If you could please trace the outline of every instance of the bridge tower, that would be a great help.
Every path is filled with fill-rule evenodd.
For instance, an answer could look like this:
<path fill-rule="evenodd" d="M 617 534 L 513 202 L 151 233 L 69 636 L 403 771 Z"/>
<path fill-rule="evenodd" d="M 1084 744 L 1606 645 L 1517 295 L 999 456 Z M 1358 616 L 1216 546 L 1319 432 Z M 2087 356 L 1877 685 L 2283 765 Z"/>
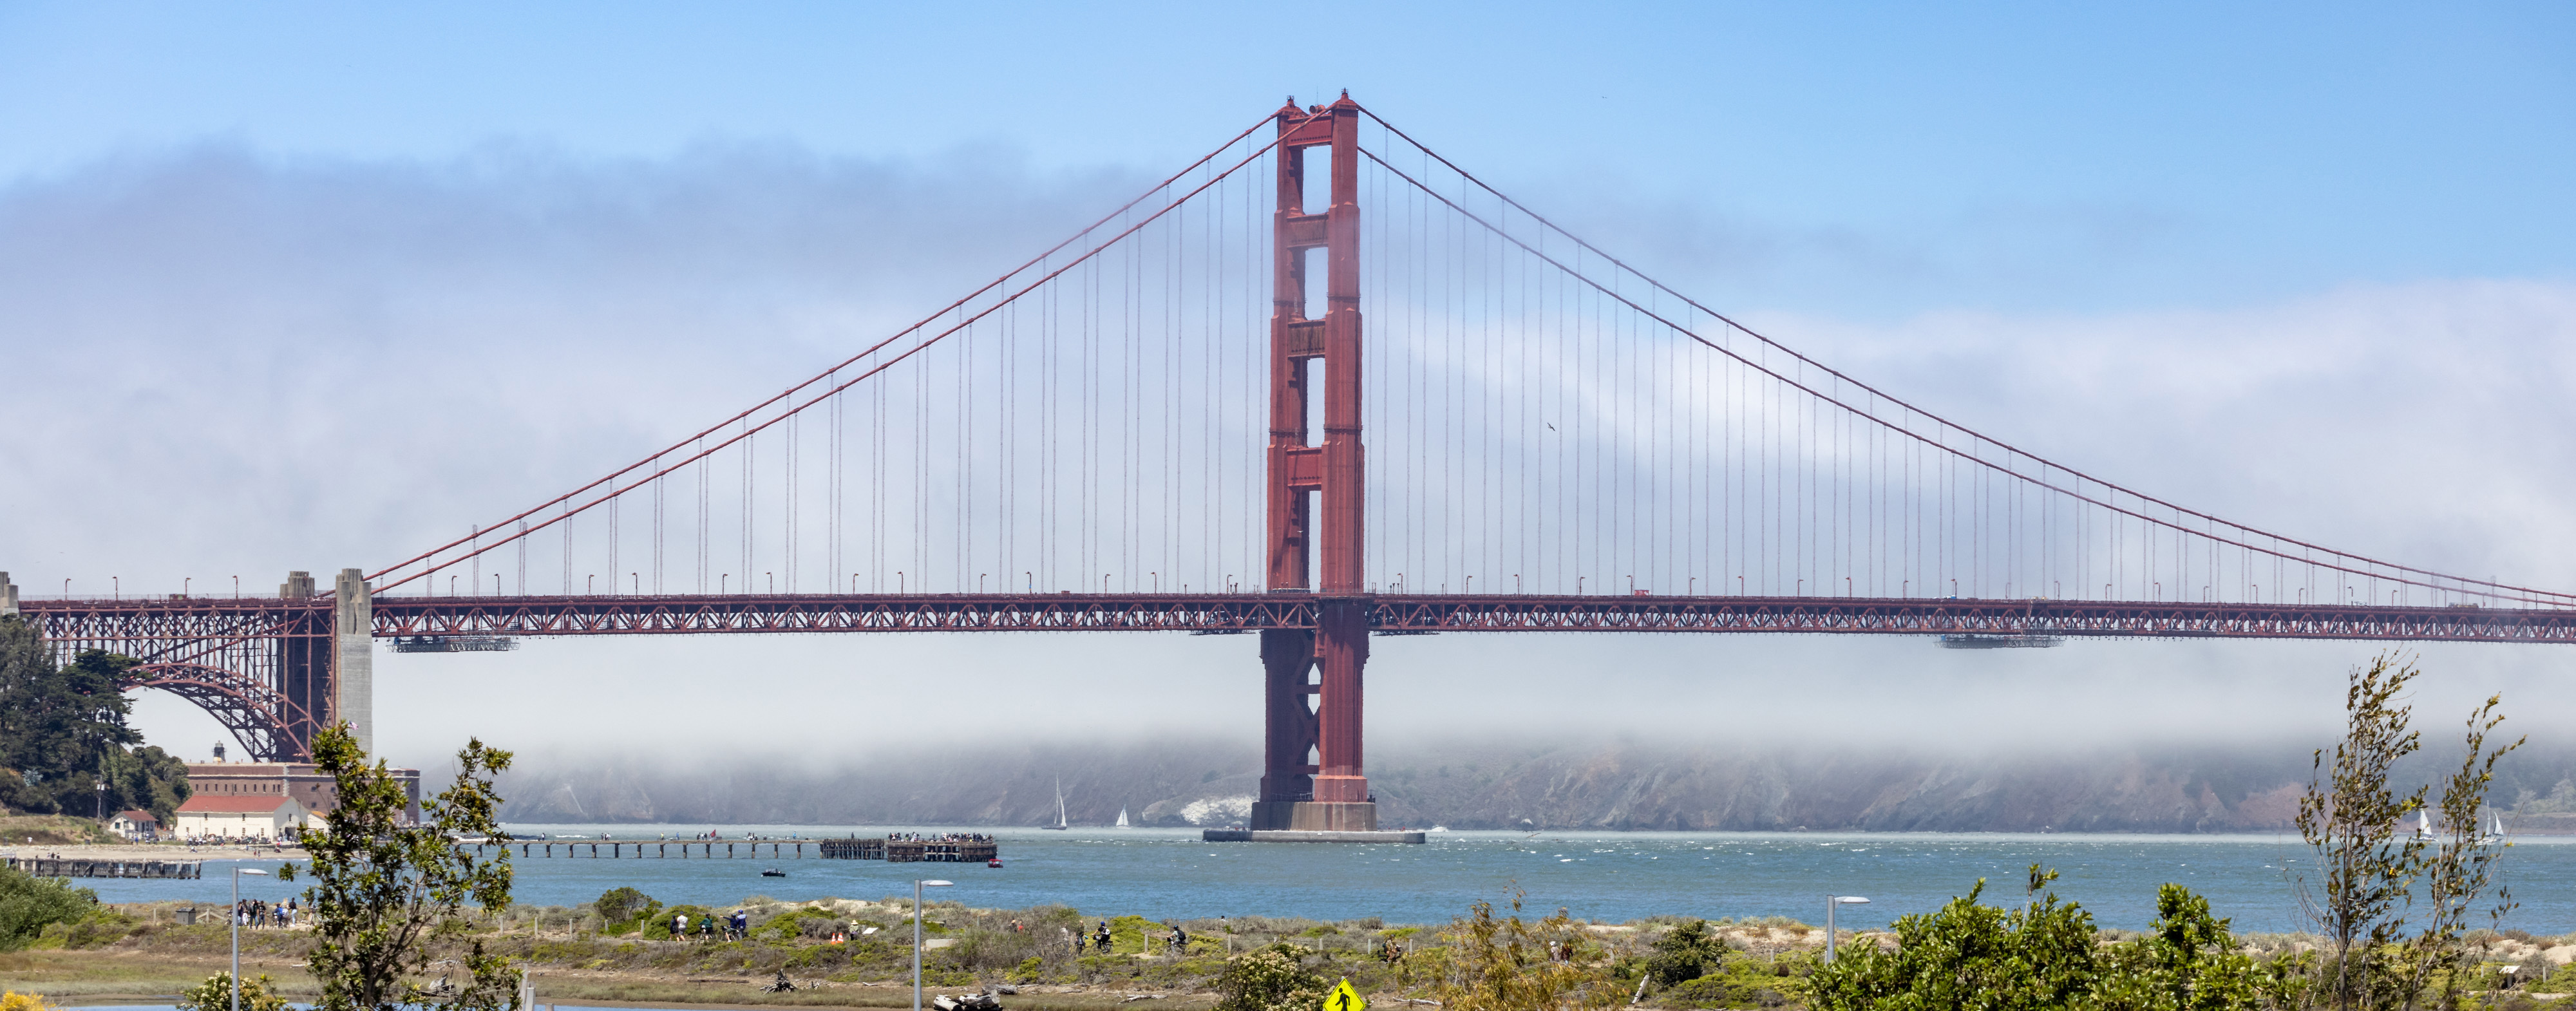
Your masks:
<path fill-rule="evenodd" d="M 1260 633 L 1265 676 L 1265 768 L 1251 829 L 1374 831 L 1375 806 L 1363 770 L 1362 702 L 1371 601 L 1365 584 L 1359 292 L 1358 107 L 1346 94 L 1329 107 L 1298 108 L 1292 99 L 1277 112 L 1277 207 L 1274 220 L 1274 308 L 1271 324 L 1270 440 L 1267 454 L 1268 592 L 1312 595 L 1319 616 L 1316 630 L 1266 630 Z M 1306 213 L 1306 154 L 1319 146 L 1329 149 L 1329 205 L 1322 213 Z M 1321 249 L 1325 263 L 1325 310 L 1321 319 L 1308 318 L 1309 253 Z M 1323 441 L 1309 445 L 1311 363 L 1320 361 L 1323 387 Z M 1314 585 L 1310 562 L 1321 555 L 1321 586 Z"/>

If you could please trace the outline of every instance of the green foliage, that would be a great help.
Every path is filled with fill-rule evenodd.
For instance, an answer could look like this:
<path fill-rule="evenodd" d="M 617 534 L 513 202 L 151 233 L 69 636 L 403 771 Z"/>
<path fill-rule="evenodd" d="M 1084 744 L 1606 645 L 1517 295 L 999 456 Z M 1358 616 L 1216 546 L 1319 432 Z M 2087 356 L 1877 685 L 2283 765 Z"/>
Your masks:
<path fill-rule="evenodd" d="M 98 905 L 76 920 L 50 924 L 44 927 L 33 947 L 78 950 L 97 948 L 112 944 L 134 932 L 141 924 L 137 918 L 106 905 Z"/>
<path fill-rule="evenodd" d="M 1509 917 L 1496 918 L 1493 903 L 1480 901 L 1442 933 L 1447 947 L 1421 952 L 1405 959 L 1406 973 L 1430 977 L 1444 1011 L 1562 1011 L 1624 1004 L 1629 995 L 1604 970 L 1579 955 L 1588 940 L 1564 910 L 1535 923 L 1522 920 L 1520 895 L 1513 896 Z"/>
<path fill-rule="evenodd" d="M 701 924 L 715 914 L 706 907 L 690 904 L 677 906 L 657 908 L 641 922 L 640 933 L 646 939 L 673 940 L 672 921 L 675 916 L 687 916 L 686 929 L 692 938 L 696 936 Z"/>
<path fill-rule="evenodd" d="M 231 1011 L 233 997 L 231 972 L 217 972 L 197 986 L 181 991 L 175 1002 L 177 1011 Z M 287 998 L 276 993 L 273 980 L 266 974 L 243 978 L 239 993 L 239 1007 L 244 1011 L 288 1011 L 290 1003 Z"/>
<path fill-rule="evenodd" d="M 1667 931 L 1653 943 L 1643 972 L 1659 986 L 1670 987 L 1699 978 L 1719 970 L 1729 949 L 1723 940 L 1714 935 L 1705 920 L 1694 919 Z"/>
<path fill-rule="evenodd" d="M 0 804 L 30 812 L 92 816 L 103 800 L 109 814 L 129 808 L 145 808 L 164 820 L 186 796 L 184 767 L 156 748 L 129 751 L 142 737 L 127 724 L 132 702 L 121 692 L 128 672 L 139 660 L 94 649 L 81 651 L 69 665 L 57 665 L 36 626 L 17 616 L 0 617 L 0 767 L 14 771 L 0 778 Z M 103 798 L 96 788 L 103 779 L 108 788 Z"/>
<path fill-rule="evenodd" d="M 1900 945 L 1892 952 L 1865 943 L 1844 950 L 1836 962 L 1820 967 L 1799 987 L 1815 1011 L 1964 1008 L 2016 1011 L 2063 1008 L 2081 1011 L 2251 1011 L 2258 1008 L 2304 1006 L 2307 962 L 2292 957 L 2261 965 L 2237 951 L 2227 920 L 2211 916 L 2207 901 L 2177 883 L 2160 886 L 2157 918 L 2144 936 L 2106 946 L 2097 945 L 2090 914 L 2043 889 L 2057 876 L 2033 866 L 2032 891 L 2040 895 L 2023 908 L 2009 911 L 1976 903 L 1985 881 L 1935 914 L 1901 917 L 1894 926 Z"/>
<path fill-rule="evenodd" d="M 19 950 L 34 942 L 49 925 L 76 922 L 98 907 L 96 892 L 86 888 L 73 888 L 67 878 L 39 878 L 16 869 L 0 866 L 0 951 Z"/>
<path fill-rule="evenodd" d="M 1978 1008 L 2012 1011 L 2065 1008 L 2089 989 L 2097 972 L 2091 914 L 2048 891 L 2021 909 L 2008 911 L 1978 903 L 1986 882 L 1980 878 L 1975 887 L 1934 914 L 1901 916 L 1893 926 L 1900 946 L 1893 953 L 1858 943 L 1812 975 L 1804 984 L 1813 1008 L 1838 1011 L 1885 1007 L 1930 1008 Z M 2044 887 L 2056 875 L 2033 868 L 2033 885 Z"/>
<path fill-rule="evenodd" d="M 322 987 L 318 1011 L 373 1011 L 398 1005 L 466 1011 L 500 1011 L 515 1001 L 516 986 L 502 957 L 486 951 L 481 937 L 464 937 L 456 956 L 467 977 L 453 994 L 435 998 L 405 977 L 427 970 L 431 937 L 467 934 L 463 913 L 468 903 L 493 911 L 508 907 L 512 875 L 506 847 L 495 847 L 496 858 L 486 858 L 454 841 L 500 834 L 492 777 L 509 766 L 512 756 L 472 740 L 458 753 L 455 785 L 423 803 L 421 824 L 406 824 L 407 796 L 381 759 L 371 765 L 344 723 L 325 729 L 313 742 L 315 765 L 336 780 L 338 804 L 305 840 L 313 884 L 303 895 L 318 937 L 308 967 Z M 299 870 L 291 863 L 279 869 L 281 879 L 294 880 Z"/>
<path fill-rule="evenodd" d="M 1283 942 L 1230 958 L 1213 984 L 1221 997 L 1213 1011 L 1317 1011 L 1329 982 L 1304 968 L 1305 951 Z"/>
<path fill-rule="evenodd" d="M 2467 718 L 2462 765 L 2444 784 L 2438 807 L 2442 824 L 2431 838 L 2407 832 L 2406 819 L 2426 810 L 2427 787 L 2400 798 L 2388 782 L 2392 767 L 2419 748 L 2420 735 L 2411 729 L 2411 707 L 2399 701 L 2419 671 L 2411 662 L 2383 653 L 2348 675 L 2345 738 L 2336 745 L 2331 769 L 2321 748 L 2315 753 L 2313 780 L 2299 807 L 2298 824 L 2322 871 L 2321 896 L 2312 897 L 2303 877 L 2300 895 L 2327 940 L 2320 983 L 2325 1001 L 2338 1008 L 2414 1007 L 2429 989 L 2441 987 L 2443 1005 L 2455 1005 L 2472 961 L 2462 938 L 2472 915 L 2483 913 L 2495 922 L 2517 905 L 2501 882 L 2499 863 L 2507 844 L 2484 834 L 2479 825 L 2496 764 L 2524 741 L 2488 748 L 2487 737 L 2501 725 L 2500 697 L 2491 697 Z M 2419 900 L 2425 910 L 2418 933 L 2406 935 L 2408 914 Z"/>
<path fill-rule="evenodd" d="M 2157 918 L 2147 935 L 2103 949 L 2100 961 L 2101 977 L 2094 986 L 2089 1006 L 2112 1011 L 2222 1011 L 2258 1007 L 2271 989 L 2251 958 L 2236 951 L 2227 920 L 2210 916 L 2208 901 L 2178 884 L 2160 885 Z"/>
<path fill-rule="evenodd" d="M 2411 710 L 2397 701 L 2420 671 L 2383 653 L 2348 675 L 2346 737 L 2336 745 L 2330 768 L 2323 748 L 2314 753 L 2312 783 L 2300 803 L 2296 821 L 2322 872 L 2322 899 L 2314 902 L 2314 915 L 2328 944 L 2329 998 L 2337 1007 L 2380 1004 L 2375 981 L 2386 978 L 2376 954 L 2397 941 L 2403 928 L 2402 904 L 2423 866 L 2424 840 L 2401 832 L 2402 819 L 2424 807 L 2425 788 L 2400 798 L 2388 783 L 2391 767 L 2420 747 L 2420 735 L 2409 728 Z"/>
<path fill-rule="evenodd" d="M 637 889 L 627 886 L 621 886 L 603 893 L 593 906 L 604 921 L 612 923 L 629 922 L 638 918 L 649 907 L 658 909 L 659 903 Z"/>

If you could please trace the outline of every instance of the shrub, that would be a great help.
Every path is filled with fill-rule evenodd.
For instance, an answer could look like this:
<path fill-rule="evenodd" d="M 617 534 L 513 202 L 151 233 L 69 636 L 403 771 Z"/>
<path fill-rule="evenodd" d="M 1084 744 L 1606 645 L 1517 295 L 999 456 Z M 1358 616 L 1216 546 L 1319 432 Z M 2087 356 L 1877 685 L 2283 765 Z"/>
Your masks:
<path fill-rule="evenodd" d="M 12 991 L 0 993 L 0 1011 L 55 1011 L 55 1009 L 45 1004 L 41 994 L 23 994 Z"/>
<path fill-rule="evenodd" d="M 88 888 L 72 888 L 67 878 L 44 879 L 0 865 L 0 951 L 17 950 L 36 940 L 48 925 L 78 921 L 97 907 L 97 894 Z"/>
<path fill-rule="evenodd" d="M 1652 943 L 1652 953 L 1645 964 L 1645 972 L 1658 986 L 1672 987 L 1715 972 L 1721 965 L 1729 949 L 1724 941 L 1713 935 L 1705 921 L 1691 920 L 1666 932 Z"/>
<path fill-rule="evenodd" d="M 1214 984 L 1221 997 L 1214 1011 L 1314 1011 L 1320 1004 L 1328 983 L 1303 967 L 1303 950 L 1281 942 L 1228 960 Z"/>
<path fill-rule="evenodd" d="M 633 887 L 622 886 L 605 892 L 595 903 L 595 907 L 604 921 L 611 923 L 631 922 L 641 917 L 648 908 L 658 908 L 659 903 Z"/>
<path fill-rule="evenodd" d="M 198 985 L 179 994 L 175 1002 L 178 1011 L 230 1011 L 232 998 L 232 975 L 228 972 L 218 972 Z M 274 992 L 274 983 L 267 974 L 243 979 L 240 988 L 240 1007 L 245 1011 L 288 1011 L 290 1001 Z"/>

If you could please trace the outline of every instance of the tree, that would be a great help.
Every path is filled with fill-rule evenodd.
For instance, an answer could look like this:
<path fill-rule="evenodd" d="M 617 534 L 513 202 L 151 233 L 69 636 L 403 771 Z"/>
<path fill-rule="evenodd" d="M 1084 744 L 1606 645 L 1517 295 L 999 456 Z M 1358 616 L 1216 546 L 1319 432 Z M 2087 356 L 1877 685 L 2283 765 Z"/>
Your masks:
<path fill-rule="evenodd" d="M 2508 843 L 2480 828 L 2480 819 L 2497 762 L 2524 743 L 2525 737 L 2489 750 L 2486 736 L 2503 723 L 2499 696 L 2492 696 L 2467 718 L 2462 766 L 2445 781 L 2438 806 L 2443 825 L 2425 867 L 2423 897 L 2429 912 L 2423 928 L 2406 946 L 2407 965 L 2401 990 L 2411 1000 L 2422 993 L 2437 975 L 2442 981 L 2445 1005 L 2455 1004 L 2460 981 L 2469 959 L 2461 941 L 2468 923 L 2489 890 L 2495 893 L 2494 905 L 2484 910 L 2492 927 L 2500 927 L 2502 917 L 2518 905 L 2500 879 L 2500 862 Z"/>
<path fill-rule="evenodd" d="M 2381 951 L 2399 940 L 2403 927 L 2402 907 L 2423 864 L 2424 840 L 2400 833 L 2403 818 L 2423 808 L 2425 788 L 2400 798 L 2388 782 L 2392 766 L 2419 748 L 2420 735 L 2409 728 L 2410 708 L 2396 701 L 2419 672 L 2411 662 L 2383 653 L 2348 674 L 2345 736 L 2336 746 L 2330 768 L 2323 748 L 2314 752 L 2312 782 L 2300 803 L 2296 822 L 2322 873 L 2322 899 L 2310 896 L 2304 878 L 2299 883 L 2302 903 L 2328 944 L 2327 997 L 2337 1009 L 2378 1006 L 2386 997 L 2379 987 L 2389 979 L 2378 959 Z"/>
<path fill-rule="evenodd" d="M 132 702 L 123 693 L 125 678 L 139 660 L 99 650 L 83 650 L 69 665 L 59 665 L 35 626 L 19 616 L 0 617 L 0 766 L 20 773 L 0 782 L 0 802 L 39 813 L 91 814 L 102 801 L 113 811 L 143 807 L 167 823 L 174 808 L 188 797 L 184 764 L 155 748 L 128 750 L 143 738 L 127 724 Z M 103 796 L 95 789 L 103 778 L 108 787 Z"/>
<path fill-rule="evenodd" d="M 387 1011 L 399 1007 L 430 1007 L 477 1011 L 500 1011 L 514 1002 L 516 988 L 503 957 L 485 952 L 481 939 L 467 936 L 466 904 L 497 911 L 509 905 L 512 877 L 506 847 L 488 860 L 457 841 L 500 834 L 492 777 L 510 766 L 512 755 L 471 740 L 456 756 L 458 774 L 453 786 L 421 804 L 423 822 L 406 822 L 407 797 L 382 760 L 371 764 L 344 723 L 318 733 L 312 749 L 317 770 L 336 778 L 338 805 L 325 816 L 322 830 L 305 838 L 313 885 L 303 893 L 319 938 L 308 966 L 322 988 L 319 1011 Z M 457 959 L 469 979 L 452 993 L 432 994 L 404 977 L 425 970 L 430 960 L 429 941 L 463 939 Z M 281 879 L 293 880 L 299 872 L 291 863 L 280 868 Z"/>

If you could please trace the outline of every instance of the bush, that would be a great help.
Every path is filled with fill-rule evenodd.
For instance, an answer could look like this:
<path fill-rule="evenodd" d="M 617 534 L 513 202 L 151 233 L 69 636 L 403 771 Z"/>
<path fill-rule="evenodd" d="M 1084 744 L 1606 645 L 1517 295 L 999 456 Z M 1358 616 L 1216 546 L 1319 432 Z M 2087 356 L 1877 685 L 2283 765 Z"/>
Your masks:
<path fill-rule="evenodd" d="M 57 1011 L 45 1004 L 41 994 L 23 994 L 12 991 L 0 993 L 0 1011 Z"/>
<path fill-rule="evenodd" d="M 136 918 L 106 906 L 98 906 L 78 920 L 68 923 L 58 922 L 44 926 L 33 947 L 78 950 L 102 947 L 122 939 L 135 931 L 141 925 Z"/>
<path fill-rule="evenodd" d="M 1713 934 L 1704 920 L 1691 920 L 1668 931 L 1654 941 L 1644 972 L 1660 987 L 1672 987 L 1718 971 L 1729 949 L 1725 942 Z"/>
<path fill-rule="evenodd" d="M 1325 979 L 1304 969 L 1302 950 L 1282 942 L 1229 959 L 1214 984 L 1221 997 L 1214 1011 L 1312 1011 L 1319 1007 L 1327 986 Z"/>
<path fill-rule="evenodd" d="M 0 866 L 0 951 L 18 950 L 35 941 L 48 925 L 78 921 L 97 907 L 97 894 L 89 889 L 71 887 L 68 879 L 42 879 L 15 869 Z"/>
<path fill-rule="evenodd" d="M 178 1011 L 231 1011 L 231 978 L 230 972 L 218 972 L 197 986 L 183 991 L 175 1002 Z M 274 983 L 267 974 L 243 979 L 240 989 L 240 1007 L 245 1011 L 288 1011 L 290 1001 L 274 992 Z"/>
<path fill-rule="evenodd" d="M 660 904 L 634 887 L 622 886 L 605 892 L 595 903 L 595 908 L 604 921 L 611 923 L 631 922 L 641 917 L 648 908 L 657 908 Z"/>

